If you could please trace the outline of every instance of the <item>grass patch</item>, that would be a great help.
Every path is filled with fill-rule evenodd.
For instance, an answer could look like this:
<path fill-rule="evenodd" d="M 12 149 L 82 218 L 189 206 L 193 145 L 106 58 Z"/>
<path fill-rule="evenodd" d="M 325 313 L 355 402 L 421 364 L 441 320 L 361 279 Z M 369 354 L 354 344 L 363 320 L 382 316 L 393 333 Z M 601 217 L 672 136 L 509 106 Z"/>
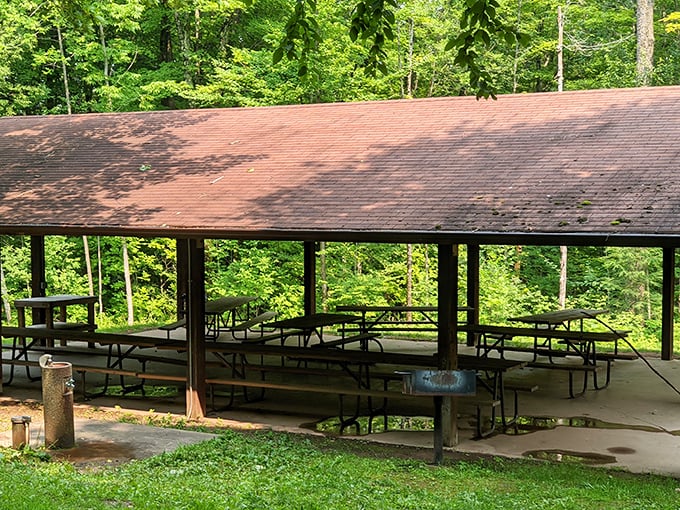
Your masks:
<path fill-rule="evenodd" d="M 108 396 L 127 397 L 125 396 L 138 398 L 142 397 L 149 398 L 173 398 L 179 395 L 179 390 L 176 386 L 150 385 L 144 385 L 144 392 L 141 388 L 132 390 L 125 389 L 120 385 L 108 385 L 104 393 L 104 386 L 96 386 L 90 389 L 91 393 L 96 394 L 103 393 Z"/>
<path fill-rule="evenodd" d="M 318 509 L 523 509 L 674 509 L 680 507 L 679 482 L 670 477 L 637 475 L 597 468 L 523 460 L 517 461 L 494 459 L 448 462 L 439 467 L 402 455 L 390 455 L 391 448 L 359 442 L 274 433 L 225 431 L 216 439 L 144 460 L 101 470 L 79 470 L 68 464 L 42 461 L 31 456 L 0 458 L 1 497 L 14 510 L 28 509 L 83 508 L 99 509 L 122 508 L 153 509 Z"/>

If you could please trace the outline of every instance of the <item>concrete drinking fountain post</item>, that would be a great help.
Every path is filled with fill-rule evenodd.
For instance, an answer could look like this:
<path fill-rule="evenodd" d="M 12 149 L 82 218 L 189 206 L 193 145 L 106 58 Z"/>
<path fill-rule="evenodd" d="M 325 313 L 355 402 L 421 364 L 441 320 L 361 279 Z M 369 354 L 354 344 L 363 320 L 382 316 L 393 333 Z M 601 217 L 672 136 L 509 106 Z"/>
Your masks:
<path fill-rule="evenodd" d="M 45 447 L 50 448 L 70 448 L 75 446 L 74 413 L 73 409 L 74 401 L 74 392 L 75 382 L 72 376 L 72 364 L 67 362 L 55 362 L 48 353 L 39 358 L 42 378 L 42 393 L 44 413 Z"/>

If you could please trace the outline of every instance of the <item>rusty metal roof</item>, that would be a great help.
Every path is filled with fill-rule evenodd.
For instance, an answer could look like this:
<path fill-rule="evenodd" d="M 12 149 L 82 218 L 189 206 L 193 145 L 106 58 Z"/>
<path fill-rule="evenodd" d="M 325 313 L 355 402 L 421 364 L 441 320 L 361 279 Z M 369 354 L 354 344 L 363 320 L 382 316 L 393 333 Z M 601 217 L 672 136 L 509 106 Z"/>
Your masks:
<path fill-rule="evenodd" d="M 0 118 L 0 233 L 79 233 L 284 239 L 389 240 L 478 242 L 552 242 L 570 239 L 570 244 L 617 242 L 635 245 L 674 244 L 680 238 L 680 86 L 499 96 L 495 102 L 466 97 L 272 107 Z"/>

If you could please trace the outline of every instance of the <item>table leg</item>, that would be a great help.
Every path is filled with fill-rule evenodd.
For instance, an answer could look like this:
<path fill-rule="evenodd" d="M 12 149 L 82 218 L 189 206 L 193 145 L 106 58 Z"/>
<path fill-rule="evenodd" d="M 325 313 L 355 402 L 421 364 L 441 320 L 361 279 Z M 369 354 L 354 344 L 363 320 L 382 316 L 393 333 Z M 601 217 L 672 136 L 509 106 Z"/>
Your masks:
<path fill-rule="evenodd" d="M 96 328 L 95 319 L 95 305 L 93 301 L 87 305 L 88 315 L 87 322 L 88 320 L 88 326 L 93 332 Z M 95 343 L 89 341 L 88 346 L 90 348 L 95 348 Z"/>
<path fill-rule="evenodd" d="M 66 305 L 60 305 L 59 308 L 59 320 L 62 322 L 66 322 L 67 320 L 67 314 Z"/>
<path fill-rule="evenodd" d="M 64 323 L 68 322 L 67 321 L 67 310 L 66 305 L 63 305 L 59 306 L 59 320 Z M 67 345 L 67 341 L 61 338 L 60 342 L 60 346 L 65 346 Z"/>
<path fill-rule="evenodd" d="M 48 306 L 45 311 L 45 324 L 46 328 L 50 329 L 54 329 L 54 310 L 52 306 Z M 46 345 L 49 347 L 54 347 L 54 339 L 46 339 Z"/>

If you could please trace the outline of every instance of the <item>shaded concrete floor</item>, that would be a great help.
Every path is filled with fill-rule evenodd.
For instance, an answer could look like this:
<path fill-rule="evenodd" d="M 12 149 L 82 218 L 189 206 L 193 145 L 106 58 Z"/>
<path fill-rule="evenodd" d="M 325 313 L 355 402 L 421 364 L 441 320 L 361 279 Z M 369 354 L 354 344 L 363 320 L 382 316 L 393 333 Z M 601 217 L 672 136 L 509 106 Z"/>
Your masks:
<path fill-rule="evenodd" d="M 680 394 L 670 385 L 680 388 L 680 361 L 663 361 L 655 358 L 648 361 L 669 383 L 664 381 L 641 360 L 616 362 L 612 368 L 612 380 L 608 388 L 599 391 L 589 390 L 581 398 L 568 399 L 567 375 L 561 371 L 522 369 L 509 375 L 508 380 L 531 381 L 539 386 L 539 392 L 520 394 L 519 410 L 525 424 L 519 432 L 498 433 L 486 439 L 473 439 L 473 430 L 464 418 L 460 424 L 459 451 L 512 457 L 533 456 L 541 458 L 569 459 L 641 473 L 645 472 L 666 474 L 680 478 Z M 219 420 L 220 424 L 249 429 L 260 428 L 311 433 L 316 423 L 337 415 L 337 396 L 269 391 L 263 401 L 248 403 L 237 400 L 237 406 L 228 410 L 211 412 L 207 420 Z M 104 440 L 128 444 L 133 438 L 140 451 L 160 453 L 170 448 L 172 444 L 205 439 L 182 431 L 164 432 L 162 440 L 154 427 L 130 430 L 121 425 L 108 423 L 97 425 L 93 422 L 79 430 L 91 430 L 87 441 L 96 441 L 99 433 Z M 184 414 L 183 388 L 174 396 L 149 398 L 104 396 L 87 402 L 77 393 L 77 404 L 145 411 L 153 409 L 158 413 Z M 433 443 L 433 432 L 392 430 L 359 437 L 364 440 L 431 448 Z M 27 381 L 23 369 L 18 369 L 13 384 L 4 388 L 4 396 L 20 399 L 41 399 L 40 383 Z M 391 404 L 390 413 L 428 415 L 431 411 L 430 399 L 425 398 L 401 408 L 399 403 Z M 386 349 L 404 352 L 432 349 L 431 343 L 394 340 L 385 340 Z M 88 375 L 88 384 L 98 384 L 94 375 Z M 182 374 L 182 367 L 168 367 L 172 371 Z M 6 436 L 0 438 L 4 445 L 9 440 Z M 6 380 L 9 367 L 4 366 Z M 158 444 L 148 438 L 159 438 Z"/>

